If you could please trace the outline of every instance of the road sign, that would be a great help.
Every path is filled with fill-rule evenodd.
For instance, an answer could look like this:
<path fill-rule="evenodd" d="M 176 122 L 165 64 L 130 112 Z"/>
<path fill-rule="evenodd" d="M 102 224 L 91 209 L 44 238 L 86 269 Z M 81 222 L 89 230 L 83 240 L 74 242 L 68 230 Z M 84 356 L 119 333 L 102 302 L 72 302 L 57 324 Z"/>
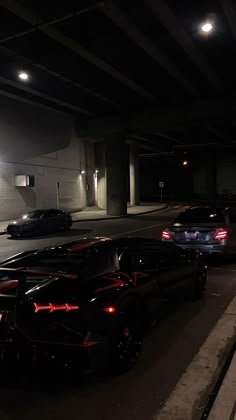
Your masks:
<path fill-rule="evenodd" d="M 164 181 L 159 181 L 160 195 L 160 201 L 162 201 L 162 190 L 164 186 Z"/>

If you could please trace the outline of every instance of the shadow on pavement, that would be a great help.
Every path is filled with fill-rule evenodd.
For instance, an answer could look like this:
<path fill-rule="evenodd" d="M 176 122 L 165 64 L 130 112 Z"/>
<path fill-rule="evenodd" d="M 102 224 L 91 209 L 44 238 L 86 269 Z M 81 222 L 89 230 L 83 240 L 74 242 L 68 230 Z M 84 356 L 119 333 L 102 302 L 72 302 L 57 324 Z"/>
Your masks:
<path fill-rule="evenodd" d="M 15 241 L 22 241 L 27 240 L 44 239 L 51 238 L 55 237 L 56 239 L 61 238 L 70 238 L 81 235 L 85 235 L 92 232 L 92 230 L 90 229 L 71 229 L 71 230 L 64 232 L 56 232 L 52 234 L 48 235 L 41 235 L 30 237 L 19 237 L 15 238 L 9 237 L 7 239 Z"/>

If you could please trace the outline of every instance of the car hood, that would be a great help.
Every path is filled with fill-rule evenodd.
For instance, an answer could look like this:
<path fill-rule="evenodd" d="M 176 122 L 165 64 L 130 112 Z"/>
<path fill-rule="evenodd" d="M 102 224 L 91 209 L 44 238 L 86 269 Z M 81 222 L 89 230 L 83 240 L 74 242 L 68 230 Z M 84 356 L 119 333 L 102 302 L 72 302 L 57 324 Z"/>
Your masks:
<path fill-rule="evenodd" d="M 11 226 L 22 226 L 33 225 L 38 223 L 38 219 L 28 219 L 30 220 L 24 219 L 18 219 L 14 222 L 16 223 L 10 223 Z"/>

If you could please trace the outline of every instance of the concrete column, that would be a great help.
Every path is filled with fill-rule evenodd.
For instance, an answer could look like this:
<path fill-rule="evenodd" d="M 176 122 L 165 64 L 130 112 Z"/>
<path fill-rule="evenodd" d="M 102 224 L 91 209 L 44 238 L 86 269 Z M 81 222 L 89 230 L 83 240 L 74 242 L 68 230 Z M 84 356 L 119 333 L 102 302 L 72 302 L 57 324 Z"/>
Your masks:
<path fill-rule="evenodd" d="M 107 214 L 114 216 L 121 216 L 127 214 L 126 185 L 126 155 L 125 138 L 120 135 L 111 137 L 106 141 L 106 162 L 107 196 Z"/>
<path fill-rule="evenodd" d="M 97 172 L 96 174 L 95 172 L 95 191 L 96 203 L 99 208 L 106 209 L 107 205 L 106 179 L 106 148 L 104 143 L 96 143 L 95 148 L 95 164 Z"/>
<path fill-rule="evenodd" d="M 91 206 L 95 204 L 95 191 L 94 186 L 95 188 L 94 181 L 95 164 L 94 151 L 94 143 L 87 143 L 89 142 L 85 143 L 85 168 L 86 172 L 85 176 L 86 182 L 87 206 Z"/>
<path fill-rule="evenodd" d="M 139 169 L 138 152 L 138 148 L 136 143 L 132 142 L 129 147 L 130 147 L 130 162 L 129 166 L 130 180 L 130 205 L 138 205 L 139 203 Z"/>

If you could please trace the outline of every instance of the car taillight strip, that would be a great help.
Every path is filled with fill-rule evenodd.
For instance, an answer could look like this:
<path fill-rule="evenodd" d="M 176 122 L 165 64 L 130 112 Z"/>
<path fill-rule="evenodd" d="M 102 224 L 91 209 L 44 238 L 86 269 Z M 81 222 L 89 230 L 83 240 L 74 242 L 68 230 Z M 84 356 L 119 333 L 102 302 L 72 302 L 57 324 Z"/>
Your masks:
<path fill-rule="evenodd" d="M 54 312 L 55 311 L 63 311 L 68 312 L 72 310 L 78 310 L 79 308 L 79 306 L 66 303 L 64 304 L 54 304 L 50 303 L 48 304 L 44 304 L 34 303 L 34 313 L 36 313 L 40 311 L 47 311 L 50 313 Z"/>
<path fill-rule="evenodd" d="M 162 232 L 162 239 L 167 239 L 165 240 L 171 239 L 171 235 L 170 235 L 169 231 L 165 230 Z"/>
<path fill-rule="evenodd" d="M 213 236 L 214 241 L 215 240 L 219 240 L 226 239 L 228 235 L 228 231 L 223 229 L 217 229 Z"/>

